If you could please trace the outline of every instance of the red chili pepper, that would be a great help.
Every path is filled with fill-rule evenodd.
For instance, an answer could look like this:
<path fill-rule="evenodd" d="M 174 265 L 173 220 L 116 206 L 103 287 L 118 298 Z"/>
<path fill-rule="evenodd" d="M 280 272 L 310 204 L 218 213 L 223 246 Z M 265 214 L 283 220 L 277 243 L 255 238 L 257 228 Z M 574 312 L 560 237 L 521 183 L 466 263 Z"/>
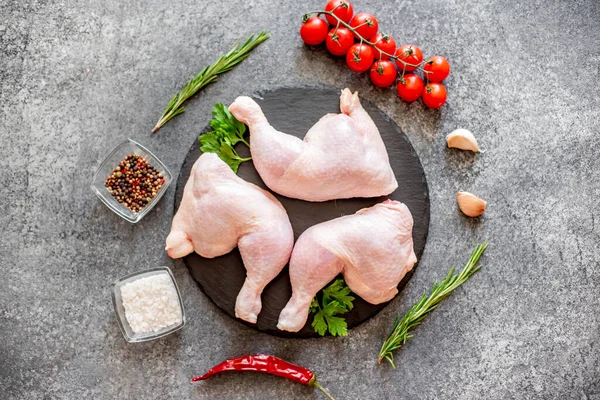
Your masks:
<path fill-rule="evenodd" d="M 250 355 L 242 356 L 226 360 L 210 369 L 206 374 L 192 378 L 192 382 L 208 379 L 214 375 L 224 372 L 231 371 L 250 371 L 261 372 L 281 377 L 307 386 L 314 387 L 322 391 L 330 400 L 334 400 L 332 396 L 319 384 L 314 373 L 310 369 L 295 365 L 279 358 L 273 356 L 262 354 Z"/>

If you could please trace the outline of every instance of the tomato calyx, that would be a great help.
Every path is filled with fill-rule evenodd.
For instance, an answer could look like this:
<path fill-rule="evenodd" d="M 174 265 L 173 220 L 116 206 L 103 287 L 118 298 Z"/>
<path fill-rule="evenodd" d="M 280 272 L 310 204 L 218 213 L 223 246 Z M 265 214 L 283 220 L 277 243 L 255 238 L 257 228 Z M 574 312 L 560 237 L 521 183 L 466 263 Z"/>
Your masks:
<path fill-rule="evenodd" d="M 349 3 L 347 1 L 343 1 L 337 5 L 332 9 L 329 11 L 333 12 L 335 11 L 340 7 L 342 7 L 348 9 L 349 7 Z"/>
<path fill-rule="evenodd" d="M 358 63 L 362 60 L 360 56 L 360 51 L 354 51 L 353 54 L 354 58 L 353 59 L 354 62 Z"/>
<path fill-rule="evenodd" d="M 440 107 L 445 104 L 447 97 L 447 93 L 445 88 L 442 84 L 434 82 L 435 83 L 429 83 L 424 87 L 422 98 L 425 105 L 430 108 L 436 109 Z"/>
<path fill-rule="evenodd" d="M 413 48 L 411 47 L 409 47 L 400 54 L 405 55 L 403 58 L 405 58 L 413 54 L 414 52 Z"/>
<path fill-rule="evenodd" d="M 382 64 L 378 60 L 377 65 L 376 72 L 380 75 L 382 76 L 384 73 L 384 68 Z"/>

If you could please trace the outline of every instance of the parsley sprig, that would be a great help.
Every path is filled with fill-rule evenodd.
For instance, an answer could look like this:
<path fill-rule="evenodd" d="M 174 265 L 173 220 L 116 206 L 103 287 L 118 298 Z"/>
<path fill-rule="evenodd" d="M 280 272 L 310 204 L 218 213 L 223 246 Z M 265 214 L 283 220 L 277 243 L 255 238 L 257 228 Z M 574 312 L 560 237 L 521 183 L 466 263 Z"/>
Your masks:
<path fill-rule="evenodd" d="M 217 154 L 219 158 L 229 165 L 236 174 L 240 164 L 245 161 L 251 160 L 251 157 L 245 158 L 240 157 L 234 148 L 237 143 L 241 142 L 249 147 L 251 145 L 243 138 L 247 130 L 247 126 L 233 117 L 224 104 L 219 103 L 214 105 L 212 113 L 213 118 L 210 122 L 212 131 L 202 134 L 198 138 L 201 145 L 201 152 L 212 152 Z"/>
<path fill-rule="evenodd" d="M 454 290 L 464 283 L 476 272 L 482 267 L 476 264 L 487 247 L 487 241 L 476 246 L 467 264 L 459 274 L 454 274 L 454 267 L 451 268 L 445 279 L 441 283 L 435 282 L 429 296 L 425 292 L 417 303 L 413 304 L 407 313 L 400 320 L 400 316 L 397 317 L 391 330 L 383 344 L 379 353 L 378 359 L 378 363 L 385 359 L 395 368 L 392 352 L 398 349 L 404 345 L 408 339 L 413 336 L 408 331 L 419 325 L 428 314 L 439 306 L 440 302 L 450 295 Z"/>
<path fill-rule="evenodd" d="M 219 75 L 229 71 L 235 66 L 247 58 L 252 50 L 271 36 L 262 30 L 256 37 L 252 35 L 240 47 L 239 42 L 227 53 L 221 56 L 213 65 L 203 68 L 198 75 L 190 80 L 181 90 L 172 97 L 161 117 L 152 131 L 152 134 L 156 132 L 170 120 L 185 111 L 183 103 L 207 85 L 216 81 Z"/>
<path fill-rule="evenodd" d="M 319 294 L 313 299 L 310 308 L 310 312 L 315 314 L 313 318 L 312 326 L 319 335 L 324 336 L 327 331 L 334 336 L 347 336 L 347 324 L 344 318 L 336 316 L 352 310 L 354 297 L 350 295 L 351 291 L 346 285 L 343 279 L 336 279 L 333 283 L 321 291 L 321 300 L 318 299 Z"/>

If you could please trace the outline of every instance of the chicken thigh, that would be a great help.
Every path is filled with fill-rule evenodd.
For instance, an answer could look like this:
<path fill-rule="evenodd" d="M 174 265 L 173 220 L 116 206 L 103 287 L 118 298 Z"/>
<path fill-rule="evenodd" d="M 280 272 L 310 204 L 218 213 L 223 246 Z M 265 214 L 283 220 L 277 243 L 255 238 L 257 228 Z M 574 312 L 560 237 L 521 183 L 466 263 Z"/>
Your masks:
<path fill-rule="evenodd" d="M 212 258 L 223 255 L 238 247 L 247 272 L 246 279 L 237 297 L 235 311 L 237 317 L 254 324 L 261 309 L 261 294 L 266 285 L 278 275 L 289 259 L 293 245 L 293 232 L 287 213 L 281 204 L 274 196 L 253 184 L 247 182 L 237 176 L 226 163 L 213 153 L 204 153 L 195 163 L 185 187 L 181 204 L 172 222 L 171 231 L 166 240 L 166 250 L 171 258 L 182 258 L 194 251 L 203 257 Z"/>
<path fill-rule="evenodd" d="M 250 147 L 254 166 L 267 186 L 273 191 L 288 197 L 317 202 L 343 198 L 362 197 L 376 197 L 386 195 L 394 191 L 398 185 L 390 165 L 387 152 L 376 125 L 361 105 L 356 91 L 353 95 L 349 89 L 343 89 L 340 99 L 341 114 L 328 114 L 322 117 L 307 133 L 304 140 L 278 131 L 270 125 L 258 104 L 249 97 L 241 96 L 232 103 L 229 110 L 236 118 L 250 127 Z"/>
<path fill-rule="evenodd" d="M 406 273 L 412 269 L 417 260 L 413 247 L 412 233 L 413 221 L 410 211 L 404 204 L 391 200 L 387 200 L 372 207 L 359 210 L 356 214 L 342 217 L 316 225 L 306 230 L 298 239 L 291 256 L 289 270 L 293 294 L 286 306 L 281 312 L 277 326 L 281 330 L 297 332 L 304 326 L 307 320 L 311 301 L 319 290 L 341 273 L 350 289 L 369 303 L 377 304 L 389 301 L 398 293 L 397 286 Z"/>

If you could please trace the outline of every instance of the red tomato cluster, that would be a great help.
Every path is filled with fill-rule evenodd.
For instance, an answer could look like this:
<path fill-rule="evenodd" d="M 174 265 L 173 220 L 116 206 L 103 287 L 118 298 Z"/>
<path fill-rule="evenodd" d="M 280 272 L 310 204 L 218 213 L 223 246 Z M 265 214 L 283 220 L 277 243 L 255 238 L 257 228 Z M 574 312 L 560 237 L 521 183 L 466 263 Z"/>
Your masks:
<path fill-rule="evenodd" d="M 415 45 L 407 44 L 398 47 L 392 37 L 383 33 L 378 33 L 379 25 L 377 19 L 371 14 L 364 12 L 354 13 L 352 4 L 346 0 L 329 0 L 323 11 L 334 15 L 325 14 L 326 20 L 318 15 L 312 16 L 307 15 L 300 29 L 301 38 L 308 45 L 318 45 L 324 42 L 328 51 L 334 56 L 345 56 L 348 67 L 354 72 L 364 72 L 368 71 L 373 84 L 379 87 L 390 87 L 397 81 L 397 91 L 400 98 L 409 102 L 422 98 L 424 104 L 431 108 L 440 108 L 446 102 L 446 89 L 441 83 L 450 74 L 450 64 L 443 56 L 433 56 L 424 61 L 421 49 Z M 426 84 L 421 76 L 415 73 L 419 69 L 425 78 Z M 401 74 L 398 80 L 398 70 Z"/>

